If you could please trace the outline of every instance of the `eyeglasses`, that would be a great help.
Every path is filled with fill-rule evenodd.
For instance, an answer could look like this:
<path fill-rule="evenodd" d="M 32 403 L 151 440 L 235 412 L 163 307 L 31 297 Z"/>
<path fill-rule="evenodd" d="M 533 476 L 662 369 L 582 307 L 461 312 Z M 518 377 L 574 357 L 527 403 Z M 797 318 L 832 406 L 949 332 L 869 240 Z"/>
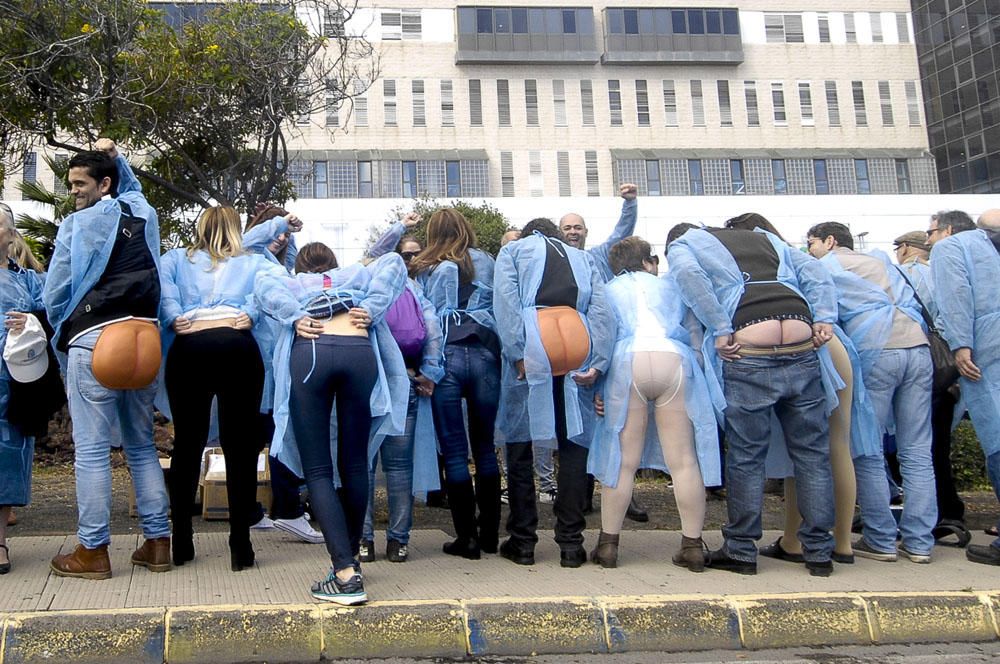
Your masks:
<path fill-rule="evenodd" d="M 929 229 L 926 231 L 928 236 L 930 236 L 934 234 L 943 230 L 942 228 L 932 228 L 934 229 Z"/>
<path fill-rule="evenodd" d="M 645 260 L 653 264 L 658 266 L 659 264 L 659 257 L 656 255 L 649 255 Z"/>
<path fill-rule="evenodd" d="M 405 262 L 409 262 L 411 260 L 415 257 L 419 255 L 420 251 L 405 251 L 400 253 L 400 255 Z"/>

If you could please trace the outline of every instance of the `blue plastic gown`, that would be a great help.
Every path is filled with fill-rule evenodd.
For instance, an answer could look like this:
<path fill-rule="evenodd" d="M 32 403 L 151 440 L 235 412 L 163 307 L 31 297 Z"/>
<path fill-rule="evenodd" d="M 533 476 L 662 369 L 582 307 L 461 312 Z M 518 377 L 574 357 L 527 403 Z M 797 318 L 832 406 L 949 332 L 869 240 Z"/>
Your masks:
<path fill-rule="evenodd" d="M 715 349 L 715 337 L 733 334 L 732 319 L 744 290 L 744 279 L 741 271 L 729 251 L 710 232 L 694 228 L 670 245 L 669 274 L 675 279 L 684 302 L 691 308 L 707 330 L 702 348 L 708 385 L 720 422 L 725 417 L 718 404 L 725 404 L 723 387 L 722 362 Z M 835 323 L 838 318 L 835 290 L 829 272 L 816 260 L 804 253 L 793 249 L 776 236 L 760 229 L 754 230 L 767 236 L 779 258 L 778 281 L 800 295 L 809 304 L 814 322 Z M 826 411 L 828 416 L 838 405 L 837 391 L 845 385 L 835 370 L 828 349 L 820 348 L 818 352 L 827 402 Z"/>
<path fill-rule="evenodd" d="M 691 347 L 691 336 L 683 325 L 687 310 L 671 279 L 662 279 L 646 272 L 631 272 L 612 279 L 606 286 L 606 297 L 615 317 L 616 331 L 611 363 L 603 388 L 605 416 L 598 419 L 596 432 L 588 455 L 588 470 L 605 486 L 616 487 L 621 469 L 620 433 L 626 421 L 632 384 L 633 349 L 637 304 L 635 293 L 641 289 L 649 306 L 683 358 L 685 401 L 687 415 L 693 424 L 696 450 L 703 481 L 708 486 L 721 485 L 721 470 L 716 419 L 712 410 L 706 407 L 710 398 L 704 374 Z M 664 460 L 655 424 L 650 420 L 640 467 L 670 472 Z"/>
<path fill-rule="evenodd" d="M 937 316 L 937 308 L 936 304 L 930 265 L 926 263 L 916 261 L 912 261 L 900 266 L 905 273 L 908 280 L 927 309 L 933 321 Z"/>
<path fill-rule="evenodd" d="M 31 472 L 34 447 L 34 437 L 23 436 L 19 430 L 9 424 L 7 420 L 7 409 L 10 396 L 9 384 L 12 379 L 5 363 L 0 360 L 0 505 L 23 505 L 30 502 Z M 5 265 L 0 268 L 0 317 L 11 311 L 27 313 L 44 309 L 42 298 L 42 284 L 36 273 L 30 270 L 12 271 Z M 8 331 L 0 324 L 0 349 L 5 345 Z"/>
<path fill-rule="evenodd" d="M 268 248 L 269 244 L 279 235 L 288 231 L 287 220 L 283 217 L 275 217 L 252 228 L 243 234 L 243 245 L 246 250 L 263 256 L 275 264 L 281 264 Z M 297 247 L 294 234 L 289 234 L 285 258 L 282 265 L 288 273 L 293 272 L 297 251 Z"/>
<path fill-rule="evenodd" d="M 591 255 L 555 240 L 536 234 L 508 244 L 499 253 L 496 265 L 494 303 L 502 349 L 501 398 L 497 421 L 497 441 L 507 443 L 532 441 L 540 447 L 555 447 L 557 443 L 552 388 L 551 368 L 540 338 L 535 300 L 544 272 L 547 242 L 555 242 L 567 254 L 578 288 L 577 309 L 590 333 L 590 352 L 580 371 L 595 368 L 603 375 L 608 371 L 613 340 L 613 316 L 606 301 L 603 280 Z M 592 398 L 593 388 L 579 387 L 569 374 L 564 382 L 567 432 L 569 440 L 588 448 L 593 435 L 594 418 L 593 408 L 582 407 L 580 403 Z M 516 360 L 524 360 L 526 380 L 517 380 Z"/>
<path fill-rule="evenodd" d="M 406 286 L 406 269 L 399 255 L 390 254 L 367 265 L 356 264 L 322 273 L 303 273 L 290 277 L 269 271 L 258 273 L 254 292 L 262 310 L 282 325 L 273 356 L 275 384 L 274 415 L 275 431 L 270 452 L 301 478 L 302 468 L 292 428 L 289 423 L 290 361 L 295 321 L 306 315 L 304 305 L 325 290 L 350 297 L 371 315 L 373 323 L 368 333 L 378 365 L 378 378 L 370 399 L 371 415 L 374 419 L 371 430 L 369 448 L 369 464 L 386 435 L 397 435 L 403 433 L 408 402 L 409 380 L 401 353 L 384 320 L 385 312 Z M 336 458 L 336 438 L 331 436 L 332 456 Z M 324 277 L 328 277 L 333 284 L 324 289 Z"/>
<path fill-rule="evenodd" d="M 608 259 L 610 248 L 622 240 L 633 235 L 637 219 L 637 199 L 623 201 L 621 215 L 609 238 L 603 243 L 587 251 L 592 257 L 602 280 L 606 283 L 614 277 Z"/>
<path fill-rule="evenodd" d="M 402 222 L 397 221 L 392 224 L 375 242 L 369 250 L 367 255 L 376 258 L 394 251 L 402 237 L 405 235 L 406 228 Z"/>
<path fill-rule="evenodd" d="M 121 212 L 118 199 L 128 204 L 133 215 L 145 219 L 145 240 L 159 272 L 160 240 L 157 214 L 145 199 L 140 185 L 125 158 L 120 155 L 115 159 L 119 177 L 118 197 L 100 200 L 95 205 L 68 215 L 59 226 L 54 253 L 51 259 L 43 293 L 49 322 L 54 329 L 53 346 L 59 337 L 62 326 L 83 298 L 96 284 L 103 274 L 115 243 Z M 65 365 L 65 355 L 57 352 L 61 364 Z"/>
<path fill-rule="evenodd" d="M 189 258 L 186 249 L 180 248 L 166 252 L 161 258 L 160 275 L 161 289 L 160 320 L 164 359 L 176 336 L 172 326 L 175 320 L 186 312 L 203 307 L 228 306 L 236 308 L 247 314 L 253 322 L 252 332 L 264 359 L 265 385 L 273 385 L 272 366 L 268 360 L 273 354 L 273 337 L 253 295 L 255 280 L 259 273 L 270 272 L 278 276 L 286 276 L 284 269 L 258 254 L 247 254 L 220 261 L 215 269 L 211 270 L 211 258 L 205 251 L 199 251 Z M 261 413 L 270 410 L 273 390 L 265 389 L 260 406 Z M 157 407 L 170 418 L 169 405 L 164 393 L 157 398 Z M 165 392 L 161 384 L 161 394 Z"/>
<path fill-rule="evenodd" d="M 971 381 L 963 377 L 960 382 L 964 402 L 970 414 L 983 450 L 987 456 L 1000 451 L 1000 256 L 983 229 L 958 233 L 935 244 L 931 253 L 931 265 L 934 287 L 938 294 L 939 329 L 953 351 L 965 347 L 972 348 L 972 358 L 983 374 L 979 381 Z"/>

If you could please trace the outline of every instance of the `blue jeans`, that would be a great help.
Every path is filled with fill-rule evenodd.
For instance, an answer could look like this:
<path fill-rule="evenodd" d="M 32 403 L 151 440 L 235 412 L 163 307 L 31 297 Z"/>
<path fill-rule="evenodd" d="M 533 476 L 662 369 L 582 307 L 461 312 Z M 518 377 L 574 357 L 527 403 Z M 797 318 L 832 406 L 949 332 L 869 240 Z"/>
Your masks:
<path fill-rule="evenodd" d="M 802 521 L 798 534 L 806 560 L 816 562 L 829 561 L 833 547 L 833 539 L 830 533 L 834 520 L 833 491 L 829 452 L 829 429 L 819 363 L 814 351 L 792 355 L 771 357 L 748 357 L 723 364 L 727 445 L 726 474 L 728 522 L 722 529 L 725 539 L 724 550 L 731 558 L 754 563 L 757 555 L 756 541 L 762 536 L 763 491 L 765 479 L 765 460 L 770 440 L 781 433 L 772 431 L 772 410 L 783 428 L 788 453 L 793 463 L 797 495 Z"/>
<path fill-rule="evenodd" d="M 557 486 L 554 462 L 554 450 L 550 448 L 540 448 L 534 451 L 534 469 L 538 483 L 538 489 L 539 493 L 547 493 L 557 491 Z"/>
<path fill-rule="evenodd" d="M 373 520 L 374 516 L 375 473 L 380 455 L 386 480 L 389 515 L 387 533 L 387 539 L 394 540 L 402 544 L 408 544 L 412 524 L 413 502 L 413 485 L 414 439 L 417 409 L 417 397 L 412 381 L 409 392 L 408 408 L 403 435 L 386 437 L 380 447 L 378 455 L 372 460 L 369 475 L 369 499 L 363 529 L 362 540 L 374 540 Z"/>
<path fill-rule="evenodd" d="M 454 343 L 445 346 L 446 374 L 436 386 L 432 398 L 432 408 L 441 454 L 444 458 L 446 479 L 449 484 L 469 481 L 468 458 L 470 444 L 478 475 L 485 477 L 499 476 L 499 472 L 494 445 L 494 429 L 500 394 L 500 372 L 499 363 L 493 354 L 480 343 Z M 463 397 L 466 402 L 468 417 L 468 438 L 462 408 Z"/>
<path fill-rule="evenodd" d="M 138 513 L 143 534 L 148 539 L 169 537 L 168 509 L 169 503 L 164 477 L 153 441 L 153 402 L 157 389 L 156 383 L 142 390 L 111 390 L 101 385 L 94 377 L 91 366 L 92 351 L 101 330 L 97 330 L 80 337 L 69 350 L 66 383 L 75 449 L 75 469 L 78 509 L 78 540 L 84 546 L 92 549 L 110 543 L 111 481 L 110 449 L 120 444 L 124 450 L 135 489 Z"/>
<path fill-rule="evenodd" d="M 890 349 L 882 351 L 864 381 L 878 422 L 884 428 L 895 421 L 897 454 L 903 481 L 904 503 L 899 526 L 903 546 L 915 554 L 929 554 L 935 542 L 932 531 L 937 521 L 936 489 L 932 459 L 931 390 L 933 369 L 928 346 L 920 346 L 906 349 Z M 879 458 L 877 475 L 867 469 L 868 461 L 862 462 L 863 469 L 857 472 L 858 494 L 864 526 L 864 537 L 870 545 L 879 550 L 890 551 L 895 549 L 896 524 L 890 512 L 888 488 L 883 465 Z"/>

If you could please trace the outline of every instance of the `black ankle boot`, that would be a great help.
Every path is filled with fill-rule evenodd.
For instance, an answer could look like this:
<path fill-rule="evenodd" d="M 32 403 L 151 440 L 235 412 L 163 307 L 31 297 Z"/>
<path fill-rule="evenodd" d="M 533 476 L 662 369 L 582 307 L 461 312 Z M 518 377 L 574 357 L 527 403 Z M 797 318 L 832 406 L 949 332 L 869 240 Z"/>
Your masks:
<path fill-rule="evenodd" d="M 593 562 L 598 564 L 605 568 L 617 568 L 617 563 L 620 534 L 610 534 L 600 531 L 598 541 L 596 546 L 592 552 L 590 558 Z"/>
<path fill-rule="evenodd" d="M 457 538 L 453 541 L 443 545 L 442 550 L 449 555 L 453 555 L 475 560 L 480 559 L 481 555 L 476 520 L 476 501 L 472 479 L 461 482 L 447 483 L 447 490 L 449 497 L 449 505 L 451 510 Z"/>
<path fill-rule="evenodd" d="M 193 541 L 193 530 L 190 521 L 185 522 L 181 521 L 174 521 L 171 538 L 172 558 L 174 566 L 180 566 L 193 560 L 195 556 Z"/>
<path fill-rule="evenodd" d="M 242 538 L 235 540 L 230 536 L 231 567 L 232 571 L 237 572 L 252 567 L 255 562 L 255 554 L 247 532 L 246 540 Z"/>
<path fill-rule="evenodd" d="M 479 510 L 478 522 L 479 546 L 483 552 L 493 554 L 497 553 L 499 544 L 499 535 L 501 504 L 500 497 L 501 491 L 499 475 L 486 477 L 477 475 L 475 481 L 476 500 Z"/>

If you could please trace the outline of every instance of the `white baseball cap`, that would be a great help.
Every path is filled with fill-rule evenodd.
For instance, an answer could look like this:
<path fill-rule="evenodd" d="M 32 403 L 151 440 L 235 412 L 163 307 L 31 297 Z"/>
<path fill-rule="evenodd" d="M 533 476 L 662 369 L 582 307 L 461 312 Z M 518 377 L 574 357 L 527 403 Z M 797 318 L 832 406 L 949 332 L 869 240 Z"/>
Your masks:
<path fill-rule="evenodd" d="M 48 368 L 47 340 L 46 335 L 40 323 L 36 317 L 29 314 L 26 318 L 25 326 L 20 333 L 8 333 L 4 346 L 2 356 L 13 379 L 21 383 L 29 383 L 40 379 L 46 372 Z"/>

